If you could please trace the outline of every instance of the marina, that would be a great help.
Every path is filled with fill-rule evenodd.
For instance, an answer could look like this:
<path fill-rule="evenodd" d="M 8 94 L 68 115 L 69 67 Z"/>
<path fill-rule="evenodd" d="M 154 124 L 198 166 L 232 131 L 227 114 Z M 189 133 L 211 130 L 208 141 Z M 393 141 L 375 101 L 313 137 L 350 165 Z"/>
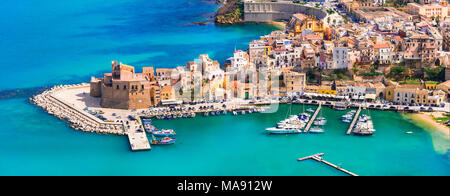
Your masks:
<path fill-rule="evenodd" d="M 354 117 L 353 118 L 353 119 L 346 133 L 348 135 L 350 135 L 359 117 L 361 110 L 361 105 L 360 105 Z"/>
<path fill-rule="evenodd" d="M 305 129 L 304 128 L 304 133 L 307 133 L 312 125 L 315 119 L 319 113 L 321 109 L 322 105 L 322 102 L 319 102 L 319 105 L 315 112 L 309 121 Z"/>

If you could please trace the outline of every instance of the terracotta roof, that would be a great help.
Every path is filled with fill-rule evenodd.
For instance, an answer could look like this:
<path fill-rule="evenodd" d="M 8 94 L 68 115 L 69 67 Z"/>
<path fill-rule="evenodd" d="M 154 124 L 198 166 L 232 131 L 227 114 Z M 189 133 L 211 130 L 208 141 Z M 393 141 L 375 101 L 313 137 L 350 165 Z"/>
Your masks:
<path fill-rule="evenodd" d="M 374 48 L 389 48 L 389 44 L 385 43 L 381 43 L 380 44 L 376 44 L 375 43 Z"/>

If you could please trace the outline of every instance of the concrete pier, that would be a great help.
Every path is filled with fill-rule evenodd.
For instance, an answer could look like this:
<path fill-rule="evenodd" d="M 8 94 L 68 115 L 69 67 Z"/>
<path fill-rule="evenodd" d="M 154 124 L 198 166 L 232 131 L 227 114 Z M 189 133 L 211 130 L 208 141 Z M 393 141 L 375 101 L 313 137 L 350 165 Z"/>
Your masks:
<path fill-rule="evenodd" d="M 123 124 L 128 137 L 132 151 L 136 151 L 149 150 L 151 149 L 151 147 L 140 118 L 135 119 L 137 120 L 130 120 L 128 125 Z M 140 131 L 137 130 L 140 129 Z"/>
<path fill-rule="evenodd" d="M 305 133 L 307 133 L 312 125 L 319 112 L 320 111 L 322 106 L 322 102 L 319 102 L 319 105 L 315 112 L 308 123 L 304 130 Z"/>
<path fill-rule="evenodd" d="M 355 124 L 357 121 L 361 111 L 361 105 L 360 105 L 358 110 L 355 115 L 346 133 L 348 135 L 350 135 L 352 131 L 354 126 L 355 126 Z"/>
<path fill-rule="evenodd" d="M 320 162 L 332 167 L 349 175 L 354 176 L 358 176 L 358 175 L 347 170 L 329 162 L 325 160 L 323 160 L 321 156 L 325 155 L 323 154 L 325 153 L 320 153 L 309 156 L 303 157 L 298 159 L 298 161 L 304 161 L 302 160 L 312 159 L 316 161 Z"/>

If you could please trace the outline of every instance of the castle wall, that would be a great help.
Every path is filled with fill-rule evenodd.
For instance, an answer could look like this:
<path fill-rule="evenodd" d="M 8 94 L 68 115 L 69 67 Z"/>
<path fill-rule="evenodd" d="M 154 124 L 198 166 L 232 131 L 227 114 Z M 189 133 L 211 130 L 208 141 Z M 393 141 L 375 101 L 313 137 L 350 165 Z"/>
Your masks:
<path fill-rule="evenodd" d="M 113 81 L 113 84 L 110 86 L 102 85 L 102 96 L 101 103 L 100 103 L 102 107 L 111 108 L 124 109 L 128 109 L 129 107 L 129 90 L 130 86 L 129 86 L 128 82 L 118 81 Z M 117 84 L 119 87 L 119 89 L 117 89 Z"/>
<path fill-rule="evenodd" d="M 91 81 L 90 84 L 90 96 L 95 97 L 101 97 L 101 80 L 94 80 L 96 81 Z"/>
<path fill-rule="evenodd" d="M 293 14 L 300 13 L 307 15 L 311 15 L 317 17 L 318 19 L 322 19 L 326 17 L 327 13 L 318 8 L 310 7 L 302 5 L 289 2 L 257 2 L 259 3 L 251 2 L 246 2 L 244 5 L 244 21 L 249 22 L 265 22 L 277 20 L 289 20 Z"/>

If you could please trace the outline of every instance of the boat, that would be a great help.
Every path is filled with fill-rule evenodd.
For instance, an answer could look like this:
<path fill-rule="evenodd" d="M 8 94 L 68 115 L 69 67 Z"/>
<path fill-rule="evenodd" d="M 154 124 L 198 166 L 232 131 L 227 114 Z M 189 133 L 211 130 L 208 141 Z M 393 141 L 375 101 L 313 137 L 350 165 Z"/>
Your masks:
<path fill-rule="evenodd" d="M 351 123 L 351 120 L 349 119 L 343 119 L 345 120 L 341 120 L 346 123 Z"/>
<path fill-rule="evenodd" d="M 156 130 L 152 131 L 152 134 L 157 137 L 162 137 L 173 136 L 177 134 L 171 129 L 163 129 L 161 130 Z"/>
<path fill-rule="evenodd" d="M 266 131 L 270 134 L 296 134 L 302 132 L 298 129 L 292 128 L 272 127 L 271 128 L 267 128 Z"/>
<path fill-rule="evenodd" d="M 168 137 L 164 137 L 164 138 L 157 140 L 156 139 L 152 140 L 151 139 L 151 144 L 156 145 L 163 145 L 174 144 L 176 141 L 176 139 Z"/>
<path fill-rule="evenodd" d="M 240 113 L 245 114 L 245 110 L 244 110 Z"/>
<path fill-rule="evenodd" d="M 322 126 L 326 125 L 326 122 L 328 121 L 324 120 L 316 120 L 315 122 L 314 120 L 314 125 L 318 126 Z"/>
<path fill-rule="evenodd" d="M 209 114 L 210 113 L 206 112 L 205 111 L 204 116 L 208 116 Z"/>
<path fill-rule="evenodd" d="M 373 132 L 367 131 L 358 131 L 354 132 L 356 131 L 352 132 L 356 135 L 362 136 L 366 136 L 373 135 Z"/>
<path fill-rule="evenodd" d="M 310 129 L 309 132 L 312 133 L 324 133 L 324 130 L 322 128 L 316 127 L 314 127 Z"/>
<path fill-rule="evenodd" d="M 237 112 L 235 111 L 233 111 L 233 115 L 237 115 Z"/>
<path fill-rule="evenodd" d="M 310 113 L 314 113 L 314 110 L 310 108 L 309 107 L 306 111 Z"/>
<path fill-rule="evenodd" d="M 227 111 L 225 110 L 221 113 L 225 115 L 227 114 Z"/>
<path fill-rule="evenodd" d="M 359 118 L 354 128 L 353 132 L 355 135 L 364 136 L 368 136 L 373 135 L 376 131 L 374 128 L 373 123 L 371 119 L 370 115 L 366 114 L 362 114 Z M 368 111 L 367 112 L 368 114 Z"/>
<path fill-rule="evenodd" d="M 413 132 L 412 131 L 408 131 L 408 132 L 405 133 L 407 134 L 412 134 Z"/>

